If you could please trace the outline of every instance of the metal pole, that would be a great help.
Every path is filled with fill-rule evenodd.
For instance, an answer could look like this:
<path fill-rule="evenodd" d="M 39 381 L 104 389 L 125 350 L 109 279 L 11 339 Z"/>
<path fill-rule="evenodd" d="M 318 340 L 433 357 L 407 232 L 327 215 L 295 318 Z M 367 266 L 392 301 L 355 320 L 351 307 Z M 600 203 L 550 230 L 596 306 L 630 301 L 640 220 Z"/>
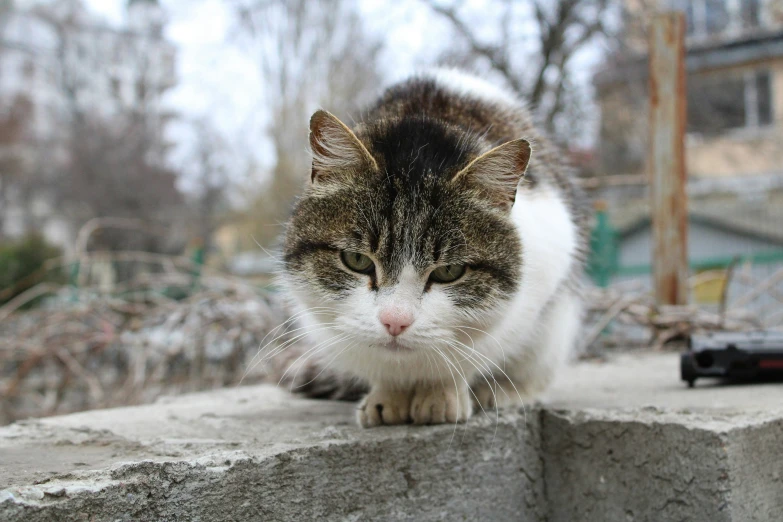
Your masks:
<path fill-rule="evenodd" d="M 686 105 L 685 48 L 684 44 L 685 22 L 683 13 L 673 12 L 654 16 L 650 33 L 649 70 L 650 116 L 650 147 L 648 161 L 648 171 L 650 187 L 650 201 L 653 237 L 653 271 L 655 295 L 658 304 L 675 305 L 688 304 L 688 278 L 687 240 L 688 220 L 686 188 L 685 151 Z"/>

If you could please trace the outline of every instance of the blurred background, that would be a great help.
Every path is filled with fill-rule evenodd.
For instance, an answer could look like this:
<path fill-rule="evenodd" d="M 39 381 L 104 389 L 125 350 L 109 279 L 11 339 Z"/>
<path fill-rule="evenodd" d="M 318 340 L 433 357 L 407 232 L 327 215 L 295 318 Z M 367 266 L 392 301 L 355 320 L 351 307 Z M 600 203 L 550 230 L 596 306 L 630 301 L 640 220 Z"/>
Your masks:
<path fill-rule="evenodd" d="M 507 87 L 527 100 L 540 124 L 563 149 L 596 210 L 589 268 L 591 304 L 583 354 L 596 358 L 611 349 L 660 348 L 669 340 L 699 329 L 781 328 L 783 318 L 783 0 L 330 0 L 0 0 L 0 424 L 22 418 L 152 400 L 156 395 L 260 380 L 281 372 L 274 356 L 299 342 L 275 329 L 289 316 L 270 282 L 276 267 L 275 251 L 293 199 L 308 176 L 307 129 L 310 114 L 322 106 L 350 123 L 385 85 L 431 65 L 458 65 Z M 664 308 L 652 298 L 653 234 L 646 169 L 650 139 L 649 111 L 648 34 L 653 14 L 681 10 L 686 17 L 687 127 L 685 138 L 688 199 L 689 306 Z"/>

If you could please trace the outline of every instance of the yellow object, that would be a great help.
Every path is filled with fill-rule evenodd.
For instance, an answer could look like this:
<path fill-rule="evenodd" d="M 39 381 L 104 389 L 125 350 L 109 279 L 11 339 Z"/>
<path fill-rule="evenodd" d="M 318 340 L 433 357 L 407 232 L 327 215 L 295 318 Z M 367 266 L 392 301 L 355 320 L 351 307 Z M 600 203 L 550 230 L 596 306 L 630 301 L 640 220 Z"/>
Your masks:
<path fill-rule="evenodd" d="M 710 270 L 700 272 L 700 277 L 698 276 L 693 288 L 693 295 L 694 299 L 697 304 L 715 304 L 720 303 L 727 280 L 725 270 Z"/>

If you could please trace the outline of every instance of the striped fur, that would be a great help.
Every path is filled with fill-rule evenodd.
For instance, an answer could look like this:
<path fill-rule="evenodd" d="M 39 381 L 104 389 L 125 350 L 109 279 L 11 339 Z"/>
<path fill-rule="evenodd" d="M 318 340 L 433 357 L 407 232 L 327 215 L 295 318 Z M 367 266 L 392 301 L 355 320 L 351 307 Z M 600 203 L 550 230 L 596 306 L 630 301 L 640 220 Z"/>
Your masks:
<path fill-rule="evenodd" d="M 284 281 L 315 343 L 314 368 L 329 366 L 329 381 L 317 383 L 322 396 L 332 383 L 343 388 L 348 378 L 371 390 L 360 407 L 359 420 L 365 427 L 406 422 L 426 423 L 463 421 L 471 415 L 473 406 L 498 406 L 505 399 L 534 397 L 548 386 L 575 342 L 580 323 L 581 305 L 578 291 L 587 240 L 587 212 L 560 152 L 534 127 L 529 112 L 514 96 L 477 78 L 452 70 L 437 70 L 390 87 L 352 130 L 322 110 L 311 120 L 311 146 L 314 156 L 309 186 L 296 205 L 286 233 Z M 379 319 L 382 310 L 405 310 L 414 320 L 400 336 L 391 337 Z M 354 273 L 340 260 L 343 250 L 369 256 L 376 268 L 370 273 Z M 467 270 L 459 280 L 444 284 L 432 281 L 431 272 L 442 265 L 465 265 Z"/>

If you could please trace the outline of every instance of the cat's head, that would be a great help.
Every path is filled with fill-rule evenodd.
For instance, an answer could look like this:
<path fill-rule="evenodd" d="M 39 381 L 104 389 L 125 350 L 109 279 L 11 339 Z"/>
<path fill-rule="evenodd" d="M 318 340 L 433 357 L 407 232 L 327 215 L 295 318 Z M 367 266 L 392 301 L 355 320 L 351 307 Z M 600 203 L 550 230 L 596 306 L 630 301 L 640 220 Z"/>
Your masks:
<path fill-rule="evenodd" d="M 330 113 L 318 110 L 311 119 L 310 135 L 313 163 L 306 190 L 297 203 L 286 233 L 284 256 L 287 285 L 304 307 L 310 307 L 325 330 L 351 340 L 361 350 L 383 354 L 425 350 L 439 342 L 457 338 L 469 328 L 487 326 L 503 312 L 504 305 L 520 284 L 522 247 L 509 217 L 518 183 L 524 174 L 531 154 L 529 143 L 519 139 L 491 149 L 481 138 L 441 122 L 423 118 L 405 118 L 358 125 L 356 134 Z"/>

